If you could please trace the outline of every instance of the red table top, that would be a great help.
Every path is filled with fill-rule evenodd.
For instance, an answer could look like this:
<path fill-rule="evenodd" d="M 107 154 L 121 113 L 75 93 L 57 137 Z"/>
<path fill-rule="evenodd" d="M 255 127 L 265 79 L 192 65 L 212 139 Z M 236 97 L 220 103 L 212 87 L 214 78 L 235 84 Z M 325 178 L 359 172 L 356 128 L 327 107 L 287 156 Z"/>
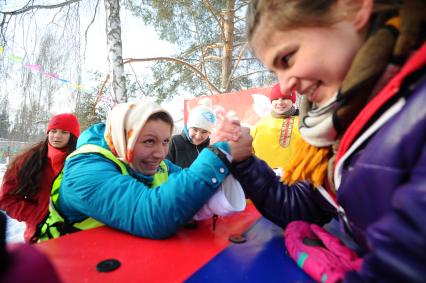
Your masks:
<path fill-rule="evenodd" d="M 105 226 L 68 235 L 41 243 L 35 246 L 46 254 L 51 260 L 63 282 L 171 282 L 182 282 L 229 245 L 230 245 L 229 236 L 233 234 L 241 234 L 247 231 L 261 216 L 250 203 L 244 212 L 230 216 L 217 219 L 215 231 L 213 229 L 212 220 L 200 221 L 196 229 L 182 229 L 174 237 L 164 240 L 152 240 L 134 236 Z M 116 259 L 122 264 L 119 268 L 111 272 L 98 272 L 95 267 L 99 262 L 107 259 Z"/>

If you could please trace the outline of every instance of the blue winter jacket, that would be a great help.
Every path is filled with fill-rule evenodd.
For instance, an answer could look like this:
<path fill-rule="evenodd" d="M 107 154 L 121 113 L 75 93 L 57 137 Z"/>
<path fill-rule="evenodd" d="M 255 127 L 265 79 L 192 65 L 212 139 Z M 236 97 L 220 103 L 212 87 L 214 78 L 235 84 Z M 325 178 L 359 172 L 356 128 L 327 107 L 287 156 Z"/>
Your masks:
<path fill-rule="evenodd" d="M 216 191 L 223 180 L 229 173 L 228 169 L 219 157 L 208 149 L 204 149 L 199 156 L 189 168 L 182 169 L 165 159 L 169 174 L 168 181 L 157 188 L 148 188 L 152 181 L 152 176 L 142 175 L 127 167 L 130 175 L 122 175 L 120 169 L 110 160 L 96 153 L 80 154 L 68 159 L 65 163 L 63 179 L 59 191 L 59 207 L 66 220 L 72 222 L 79 221 L 89 216 L 107 225 L 139 236 L 157 239 L 169 237 L 176 233 L 179 228 L 191 218 Z M 85 144 L 94 144 L 110 150 L 104 139 L 105 123 L 94 125 L 82 133 L 78 141 L 77 148 Z M 227 143 L 221 143 L 217 146 L 229 151 Z"/>
<path fill-rule="evenodd" d="M 426 76 L 426 68 L 424 63 L 420 68 L 407 76 L 401 86 L 390 84 L 389 90 L 396 94 L 386 105 L 399 107 L 391 114 L 383 115 L 384 111 L 379 111 L 372 119 L 377 122 L 377 130 L 365 138 L 354 151 L 350 151 L 342 166 L 340 185 L 337 192 L 337 201 L 344 210 L 348 219 L 349 229 L 345 229 L 365 251 L 364 261 L 360 272 L 351 272 L 346 275 L 345 282 L 426 282 Z M 322 196 L 319 191 L 302 182 L 292 186 L 282 184 L 265 162 L 255 158 L 251 158 L 246 161 L 235 165 L 235 176 L 240 182 L 246 193 L 264 216 L 283 227 L 293 220 L 302 220 L 322 224 L 338 213 Z M 422 50 L 426 56 L 426 44 Z M 376 125 L 369 123 L 367 127 Z"/>

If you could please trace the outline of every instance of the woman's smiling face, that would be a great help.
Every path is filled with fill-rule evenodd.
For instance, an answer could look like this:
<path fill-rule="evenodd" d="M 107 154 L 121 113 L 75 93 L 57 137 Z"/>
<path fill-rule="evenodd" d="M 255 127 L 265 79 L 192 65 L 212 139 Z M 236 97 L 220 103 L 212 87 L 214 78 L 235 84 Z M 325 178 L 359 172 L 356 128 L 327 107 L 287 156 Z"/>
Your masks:
<path fill-rule="evenodd" d="M 282 115 L 291 109 L 293 105 L 293 103 L 291 99 L 279 98 L 280 99 L 276 99 L 271 102 L 272 109 L 276 114 L 281 115 Z"/>
<path fill-rule="evenodd" d="M 142 129 L 140 133 L 133 152 L 133 158 L 131 162 L 133 167 L 136 171 L 145 175 L 153 175 L 156 173 L 161 161 L 165 158 L 168 152 L 172 129 L 171 125 L 159 119 L 154 120 L 148 120 Z"/>
<path fill-rule="evenodd" d="M 288 93 L 296 91 L 303 95 L 317 106 L 323 106 L 338 91 L 346 75 L 356 53 L 363 43 L 363 39 L 351 21 L 344 20 L 329 26 L 319 27 L 305 27 L 282 31 L 276 30 L 267 33 L 270 35 L 266 38 L 260 34 L 261 28 L 254 34 L 251 42 L 255 53 L 265 66 L 277 75 L 282 93 Z"/>

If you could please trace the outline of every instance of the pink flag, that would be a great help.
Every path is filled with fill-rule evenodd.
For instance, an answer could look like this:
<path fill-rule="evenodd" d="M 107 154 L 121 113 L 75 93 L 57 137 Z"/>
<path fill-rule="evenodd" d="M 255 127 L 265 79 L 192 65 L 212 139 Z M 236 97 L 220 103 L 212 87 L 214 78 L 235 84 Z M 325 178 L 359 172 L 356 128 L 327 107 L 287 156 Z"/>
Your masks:
<path fill-rule="evenodd" d="M 44 73 L 44 75 L 45 75 L 52 78 L 57 78 L 60 76 L 58 74 L 52 73 Z"/>
<path fill-rule="evenodd" d="M 41 67 L 40 65 L 26 64 L 25 63 L 25 67 L 26 67 L 34 71 L 38 71 L 39 72 L 41 68 Z"/>

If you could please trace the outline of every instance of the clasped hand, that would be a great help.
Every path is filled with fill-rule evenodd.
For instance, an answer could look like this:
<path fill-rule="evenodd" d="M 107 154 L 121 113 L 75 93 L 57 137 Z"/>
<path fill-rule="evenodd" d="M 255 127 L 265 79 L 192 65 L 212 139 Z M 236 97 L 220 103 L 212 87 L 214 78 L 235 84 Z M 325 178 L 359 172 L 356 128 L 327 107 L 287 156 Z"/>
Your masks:
<path fill-rule="evenodd" d="M 221 141 L 228 141 L 230 145 L 231 151 L 232 161 L 237 162 L 243 161 L 248 158 L 252 155 L 252 139 L 249 128 L 241 126 L 240 122 L 235 115 L 225 115 L 222 113 L 216 113 L 216 123 L 211 136 L 211 144 Z"/>

